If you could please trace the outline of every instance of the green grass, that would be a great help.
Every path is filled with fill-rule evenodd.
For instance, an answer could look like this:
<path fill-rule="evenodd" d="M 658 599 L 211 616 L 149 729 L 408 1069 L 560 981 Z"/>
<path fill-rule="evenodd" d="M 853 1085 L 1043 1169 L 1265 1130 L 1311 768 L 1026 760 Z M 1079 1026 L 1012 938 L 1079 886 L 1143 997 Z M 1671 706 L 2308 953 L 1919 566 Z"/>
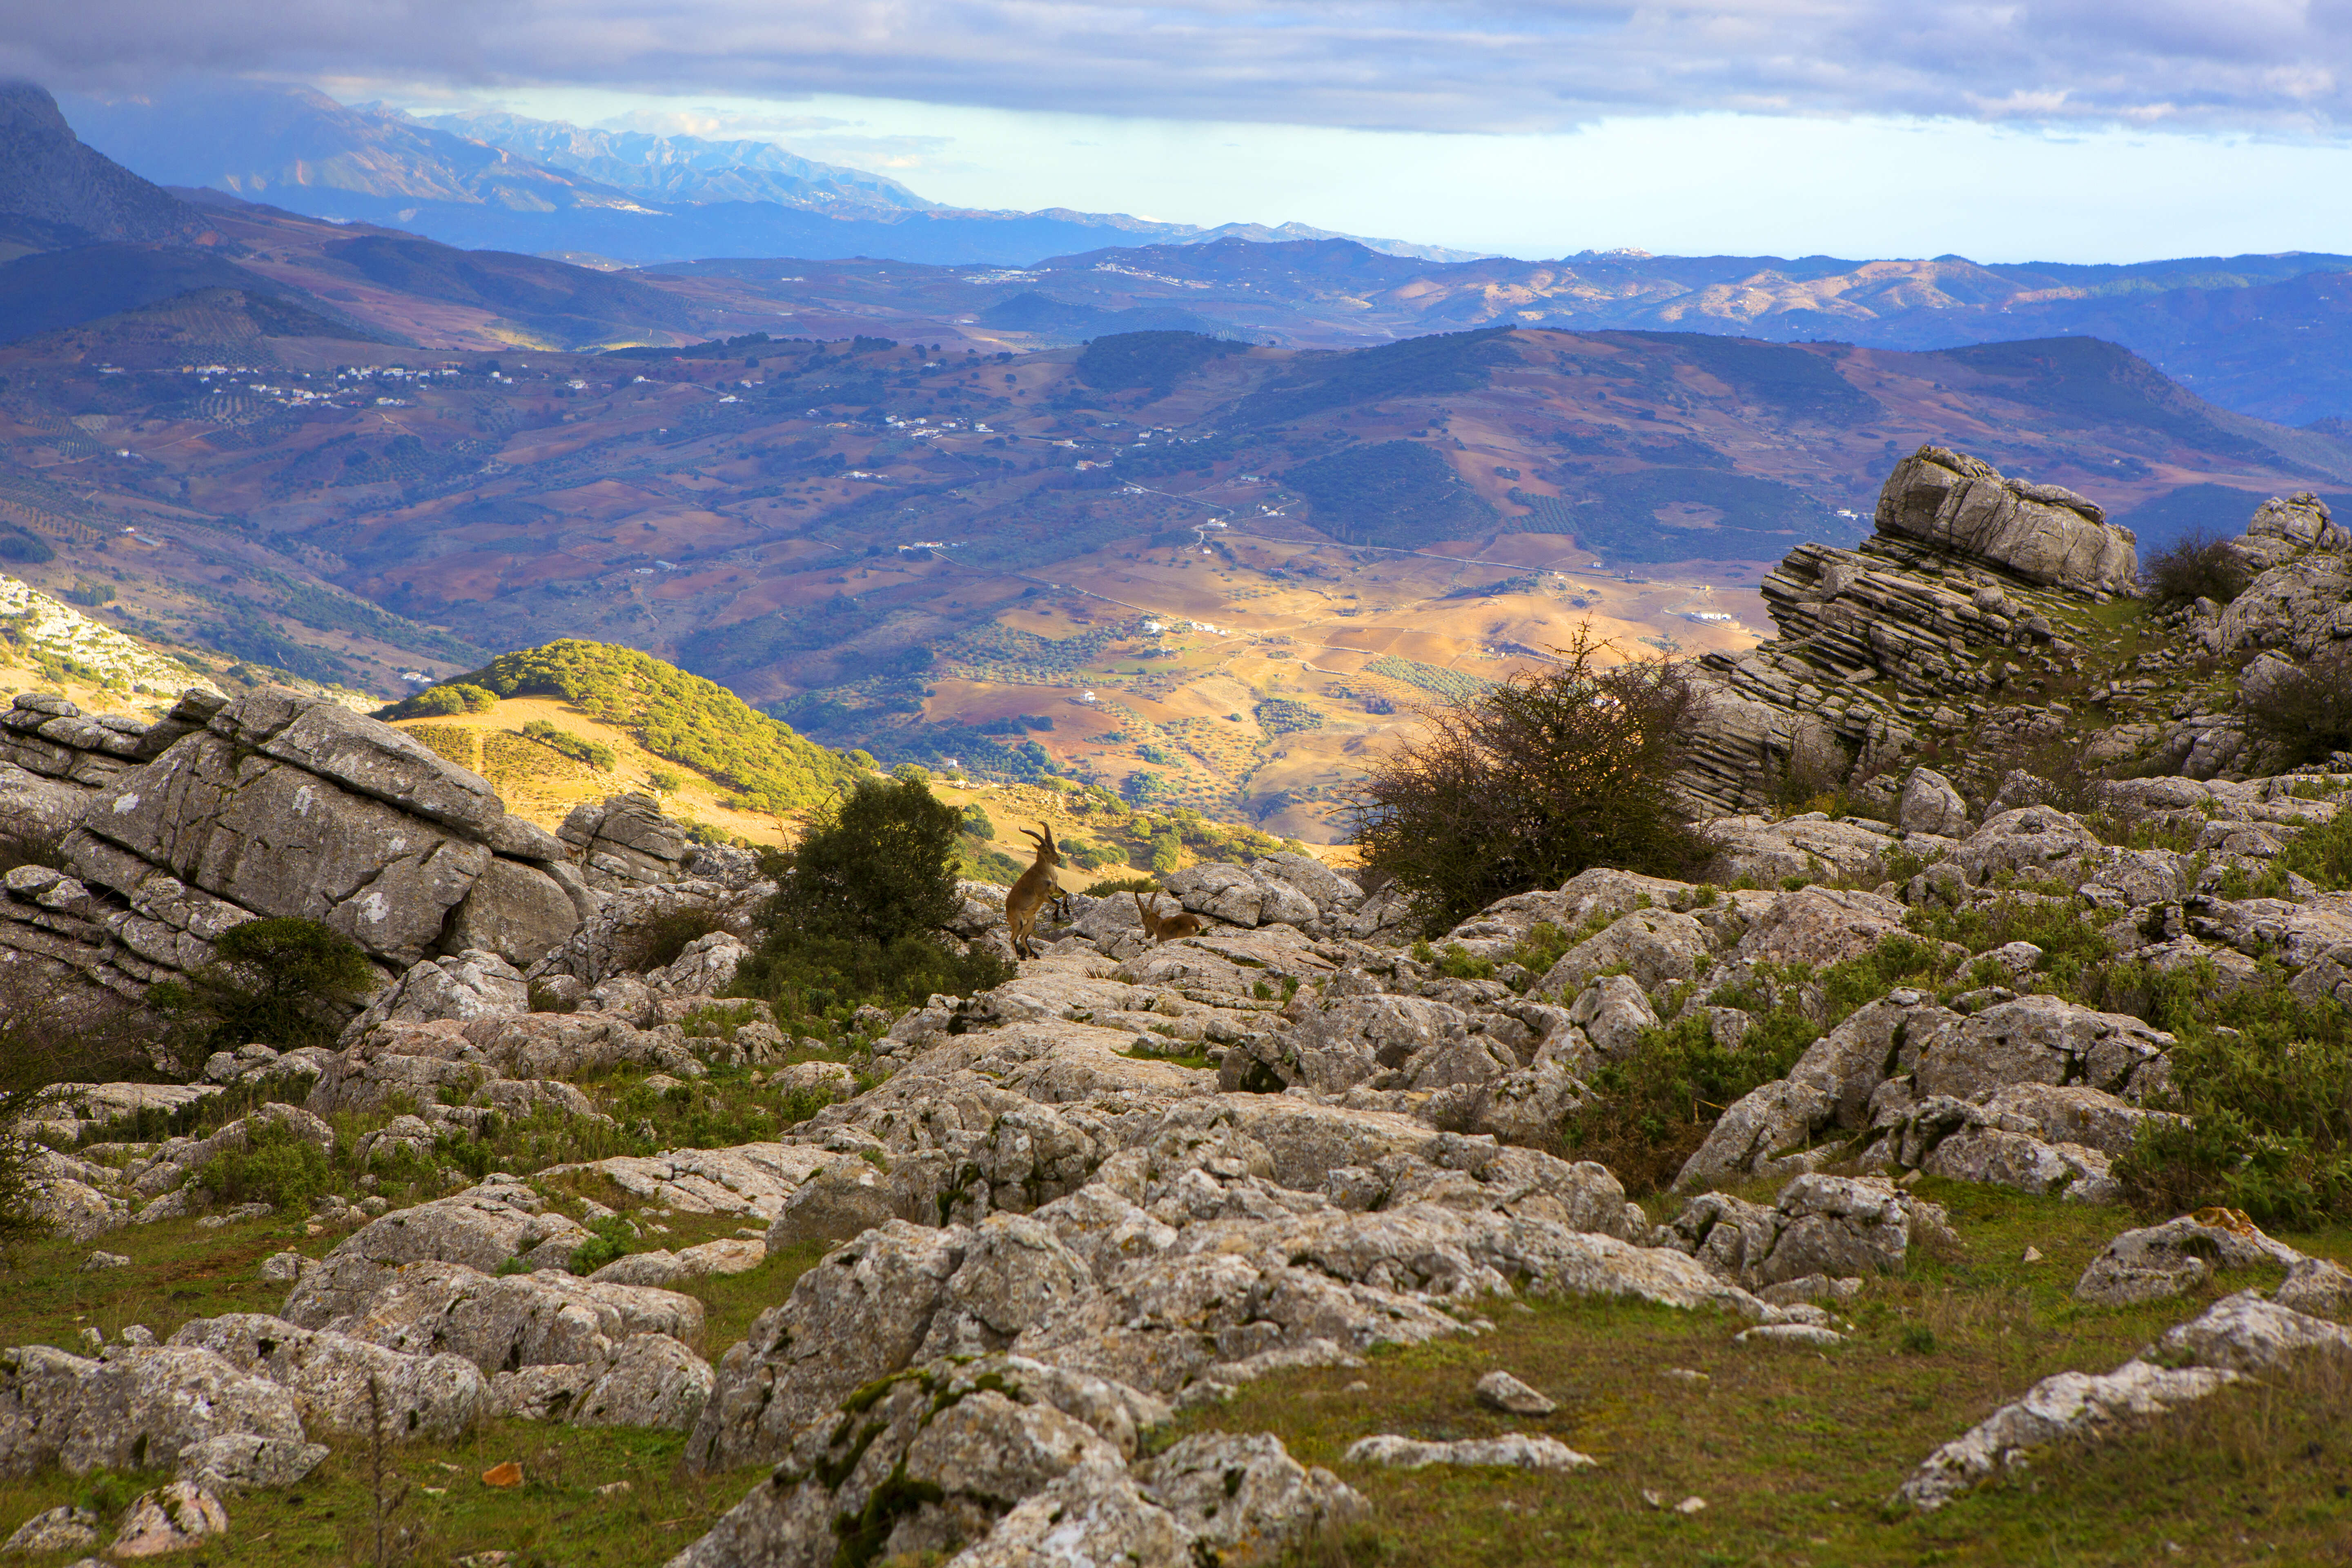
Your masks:
<path fill-rule="evenodd" d="M 1197 1430 L 1274 1431 L 1303 1461 L 1332 1467 L 1373 1502 L 1371 1524 L 1302 1554 L 1316 1568 L 1501 1568 L 1524 1563 L 1855 1564 L 2166 1562 L 2169 1540 L 2193 1563 L 2327 1562 L 2352 1535 L 2352 1398 L 2333 1368 L 2310 1368 L 2223 1394 L 2182 1417 L 2095 1448 L 2041 1455 L 2032 1468 L 1925 1517 L 1885 1510 L 1883 1501 L 1926 1455 L 2052 1371 L 2109 1369 L 2224 1292 L 2275 1281 L 2274 1270 L 2219 1279 L 2182 1300 L 2117 1310 L 2078 1308 L 2069 1294 L 2083 1268 L 2130 1215 L 1928 1178 L 1918 1190 L 1952 1211 L 1959 1249 L 1915 1248 L 1906 1276 L 1873 1280 L 1850 1308 L 1853 1342 L 1828 1352 L 1732 1344 L 1738 1320 L 1614 1300 L 1477 1301 L 1493 1332 L 1372 1356 L 1370 1367 L 1284 1373 L 1245 1385 L 1232 1403 L 1189 1412 L 1155 1444 Z M 459 1441 L 397 1446 L 389 1459 L 407 1495 L 394 1520 L 418 1533 L 406 1561 L 437 1563 L 483 1550 L 512 1552 L 516 1566 L 666 1563 L 757 1481 L 761 1467 L 700 1479 L 679 1469 L 680 1436 L 495 1422 Z M 131 1268 L 86 1276 L 73 1271 L 87 1247 L 51 1241 L 21 1250 L 5 1338 L 69 1344 L 82 1324 L 142 1323 L 164 1336 L 189 1316 L 274 1309 L 284 1289 L 255 1281 L 252 1265 L 286 1244 L 316 1254 L 336 1238 L 299 1237 L 300 1224 L 266 1220 L 206 1233 L 182 1220 L 113 1233 L 104 1245 L 133 1256 Z M 184 1561 L 260 1565 L 357 1562 L 373 1504 L 365 1450 L 349 1443 L 299 1487 L 228 1500 L 232 1535 Z M 1601 1461 L 1600 1469 L 1561 1478 L 1484 1470 L 1395 1472 L 1346 1464 L 1346 1447 L 1376 1431 L 1444 1439 L 1516 1430 L 1551 1435 Z M 772 1258 L 757 1271 L 691 1286 L 709 1312 L 702 1353 L 716 1358 L 824 1251 L 814 1243 Z M 68 1477 L 53 1472 L 0 1482 L 0 1530 L 50 1506 L 100 1495 L 117 1508 L 163 1476 Z M 1560 1402 L 1551 1417 L 1507 1418 L 1475 1405 L 1471 1385 L 1489 1368 L 1507 1368 Z M 643 1244 L 677 1247 L 733 1231 L 740 1217 L 671 1215 Z M 2352 1230 L 2281 1237 L 2320 1256 L 2352 1258 Z M 513 1458 L 528 1479 L 513 1491 L 485 1488 L 479 1473 Z M 1709 1504 L 1689 1518 L 1651 1507 L 1643 1492 Z M 1664 1377 L 1669 1367 L 1706 1373 L 1695 1387 Z"/>
<path fill-rule="evenodd" d="M 1884 1501 L 1927 1455 L 2051 1372 L 2109 1369 L 2223 1293 L 2277 1279 L 2273 1270 L 2217 1279 L 2185 1300 L 2124 1310 L 2078 1308 L 2068 1295 L 2081 1270 L 2129 1215 L 1931 1180 L 1921 1190 L 1951 1208 L 1965 1247 L 1945 1259 L 1915 1249 L 1907 1276 L 1872 1281 L 1853 1307 L 1853 1342 L 1827 1352 L 1731 1343 L 1740 1321 L 1717 1314 L 1592 1300 L 1480 1303 L 1495 1331 L 1372 1357 L 1370 1367 L 1286 1373 L 1246 1385 L 1231 1404 L 1187 1413 L 1166 1440 L 1197 1430 L 1275 1431 L 1302 1461 L 1331 1467 L 1374 1503 L 1370 1527 L 1300 1554 L 1318 1568 L 1501 1568 L 1524 1563 L 1683 1564 L 2137 1563 L 2174 1560 L 2162 1543 L 2176 1541 L 2194 1563 L 2340 1561 L 2352 1522 L 2352 1426 L 2340 1376 L 2300 1374 L 2224 1394 L 2183 1420 L 2097 1448 L 2048 1454 L 2032 1469 L 1927 1516 L 1885 1510 Z M 1601 1461 L 1599 1469 L 1559 1478 L 1492 1470 L 1391 1471 L 1344 1462 L 1354 1439 L 1382 1431 L 1440 1440 L 1509 1432 L 1549 1434 Z M 1506 1368 L 1560 1402 L 1549 1418 L 1506 1417 L 1475 1404 L 1474 1382 L 1489 1369 Z M 1706 1499 L 1706 1510 L 1688 1517 L 1651 1507 L 1643 1492 Z M 2334 1231 L 2294 1243 L 2340 1257 L 2352 1237 Z M 1664 1376 L 1670 1367 L 1706 1373 L 1695 1387 Z"/>
<path fill-rule="evenodd" d="M 615 1428 L 580 1428 L 509 1420 L 490 1423 L 458 1441 L 399 1444 L 386 1450 L 387 1494 L 399 1499 L 390 1521 L 408 1537 L 388 1561 L 438 1564 L 480 1552 L 511 1552 L 514 1568 L 581 1564 L 619 1568 L 661 1564 L 700 1535 L 765 1473 L 765 1467 L 700 1476 L 680 1466 L 685 1435 Z M 324 1564 L 372 1563 L 374 1497 L 365 1444 L 339 1440 L 320 1468 L 294 1488 L 226 1499 L 231 1528 L 225 1541 L 170 1561 L 193 1564 L 232 1563 L 243 1568 L 318 1568 Z M 169 1474 L 69 1476 L 51 1471 L 34 1479 L 0 1480 L 0 1523 L 9 1528 L 37 1511 L 68 1502 L 107 1503 L 108 1531 L 119 1509 L 140 1491 L 170 1479 Z M 496 1489 L 481 1482 L 481 1473 L 509 1459 L 520 1463 L 526 1479 L 520 1487 Z M 84 1554 L 67 1552 L 16 1561 L 49 1568 Z M 628 1482 L 628 1490 L 599 1496 L 599 1487 Z"/>

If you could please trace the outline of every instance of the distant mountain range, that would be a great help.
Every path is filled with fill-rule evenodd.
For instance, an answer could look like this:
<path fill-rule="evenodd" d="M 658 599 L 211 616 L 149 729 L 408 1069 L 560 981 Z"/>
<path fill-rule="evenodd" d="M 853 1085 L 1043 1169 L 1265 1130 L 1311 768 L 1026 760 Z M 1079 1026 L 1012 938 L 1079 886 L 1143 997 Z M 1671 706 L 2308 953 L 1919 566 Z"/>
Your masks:
<path fill-rule="evenodd" d="M 938 262 L 1009 264 L 1118 242 L 1346 237 L 1302 226 L 1228 225 L 1212 228 L 1057 208 L 1026 213 L 942 207 L 879 175 L 799 158 L 769 143 L 608 132 L 487 111 L 415 119 L 381 105 L 348 106 L 303 86 L 218 81 L 141 96 L 67 96 L 62 107 L 89 144 L 159 184 L 215 188 L 316 217 L 392 225 L 454 245 L 541 253 L 583 253 L 634 264 L 714 256 L 885 257 Z M 1385 239 L 1360 239 L 1378 252 L 1454 262 L 1478 253 Z"/>

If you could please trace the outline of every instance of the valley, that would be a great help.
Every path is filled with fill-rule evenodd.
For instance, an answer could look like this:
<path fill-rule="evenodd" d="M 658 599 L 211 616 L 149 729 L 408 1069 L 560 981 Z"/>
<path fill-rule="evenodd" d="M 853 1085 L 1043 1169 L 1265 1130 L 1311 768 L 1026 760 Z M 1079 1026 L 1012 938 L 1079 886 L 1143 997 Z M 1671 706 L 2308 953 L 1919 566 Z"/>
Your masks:
<path fill-rule="evenodd" d="M 1585 622 L 1628 657 L 1746 648 L 1766 626 L 1754 585 L 1797 542 L 1861 538 L 1885 468 L 1921 442 L 1957 442 L 2014 472 L 2088 493 L 2126 521 L 2150 508 L 2149 545 L 2197 519 L 2183 495 L 2227 516 L 2253 493 L 2335 485 L 2352 476 L 2352 446 L 2213 409 L 2120 351 L 2082 340 L 1928 353 L 1644 333 L 1477 331 L 1341 353 L 1265 348 L 1168 331 L 1032 352 L 872 338 L 780 340 L 769 333 L 588 354 L 515 348 L 394 349 L 238 290 L 207 290 L 0 348 L 0 502 L 27 581 L 92 598 L 121 627 L 393 697 L 506 649 L 575 636 L 641 647 L 719 681 L 823 742 L 1009 782 L 1052 771 L 1108 785 L 1137 805 L 1180 806 L 1326 841 L 1348 783 L 1428 704 L 1534 668 Z M 383 316 L 383 298 L 338 302 Z"/>

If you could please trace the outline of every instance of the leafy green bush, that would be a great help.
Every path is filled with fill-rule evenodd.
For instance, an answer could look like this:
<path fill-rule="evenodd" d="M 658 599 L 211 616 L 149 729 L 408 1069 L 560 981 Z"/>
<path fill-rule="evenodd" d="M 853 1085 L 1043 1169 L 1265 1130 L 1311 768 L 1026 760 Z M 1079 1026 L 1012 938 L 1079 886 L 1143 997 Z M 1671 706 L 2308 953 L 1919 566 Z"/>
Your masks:
<path fill-rule="evenodd" d="M 163 982 L 150 989 L 148 1005 L 171 1022 L 184 1049 L 202 1052 L 257 1042 L 283 1049 L 331 1045 L 351 1014 L 380 983 L 363 952 L 349 939 L 313 920 L 288 917 L 255 921 L 233 927 L 216 939 L 215 960 L 190 972 L 184 982 Z"/>
<path fill-rule="evenodd" d="M 2189 1121 L 2145 1123 L 2134 1149 L 2116 1163 L 2115 1172 L 2133 1206 L 2153 1216 L 2218 1204 L 2242 1209 L 2261 1223 L 2311 1227 L 2352 1217 L 2352 1011 L 2331 999 L 2306 1004 L 2288 993 L 2282 973 L 2269 968 L 2259 981 L 2222 994 L 2210 982 L 2180 987 L 2167 1022 L 2179 1037 L 2172 1050 L 2168 1108 L 2184 1111 Z"/>
<path fill-rule="evenodd" d="M 1955 909 L 1927 905 L 1915 906 L 1906 917 L 1906 925 L 1931 940 L 1956 942 L 1977 954 L 2017 942 L 2027 942 L 2044 950 L 2038 967 L 2054 994 L 2076 994 L 2087 971 L 2114 955 L 2114 944 L 2074 900 L 2006 894 L 1990 901 Z"/>
<path fill-rule="evenodd" d="M 962 818 L 956 807 L 938 800 L 921 779 L 881 780 L 868 778 L 790 850 L 771 853 L 766 865 L 780 883 L 758 948 L 739 970 L 731 994 L 768 1000 L 781 1019 L 813 1018 L 837 1022 L 867 1003 L 897 1007 L 919 1004 L 934 993 L 964 994 L 1000 984 L 1013 972 L 983 950 L 961 954 L 940 938 L 960 904 L 954 883 Z"/>
<path fill-rule="evenodd" d="M 1392 881 L 1412 902 L 1423 929 L 1435 935 L 1501 897 L 1559 884 L 1595 864 L 1667 877 L 1685 874 L 1706 851 L 1670 789 L 1701 700 L 1679 666 L 1649 660 L 1602 668 L 1603 644 L 1580 626 L 1558 666 L 1432 711 L 1430 737 L 1376 766 L 1348 804 L 1353 837 L 1369 874 Z"/>
<path fill-rule="evenodd" d="M 1895 936 L 1863 956 L 1812 973 L 1801 966 L 1768 966 L 1760 975 L 1772 995 L 1718 994 L 1713 1002 L 1749 1009 L 1750 1022 L 1736 1047 L 1716 1040 L 1707 1014 L 1694 1008 L 1667 1025 L 1644 1031 L 1632 1053 L 1600 1068 L 1590 1080 L 1594 1095 L 1563 1129 L 1564 1143 L 1579 1156 L 1604 1163 L 1635 1196 L 1666 1188 L 1717 1121 L 1742 1095 L 1787 1075 L 1807 1047 L 1864 1004 L 1906 982 L 1932 985 L 1949 973 L 1953 963 L 1937 944 Z"/>
<path fill-rule="evenodd" d="M 1087 895 L 1098 898 L 1130 892 L 1150 894 L 1160 890 L 1160 883 L 1155 877 L 1139 875 L 1127 877 L 1097 879 L 1085 889 Z"/>
<path fill-rule="evenodd" d="M 956 808 L 934 797 L 925 782 L 861 779 L 848 798 L 815 822 L 795 847 L 785 853 L 775 904 L 776 928 L 884 942 L 943 929 L 959 906 L 953 874 L 956 840 L 963 820 Z"/>
<path fill-rule="evenodd" d="M 590 1225 L 591 1239 L 574 1247 L 569 1264 L 570 1272 L 577 1276 L 584 1277 L 628 1254 L 637 1242 L 625 1220 L 616 1214 L 598 1219 Z"/>
<path fill-rule="evenodd" d="M 2352 800 L 2343 803 L 2335 819 L 2327 824 L 2305 828 L 2300 836 L 2289 841 L 2273 864 L 2284 869 L 2306 878 L 2327 891 L 2352 889 Z"/>
<path fill-rule="evenodd" d="M 282 1210 L 298 1210 L 335 1185 L 327 1155 L 320 1146 L 302 1138 L 280 1121 L 248 1121 L 246 1149 L 218 1153 L 195 1173 L 192 1184 L 212 1190 L 216 1201 L 226 1204 L 267 1202 Z"/>

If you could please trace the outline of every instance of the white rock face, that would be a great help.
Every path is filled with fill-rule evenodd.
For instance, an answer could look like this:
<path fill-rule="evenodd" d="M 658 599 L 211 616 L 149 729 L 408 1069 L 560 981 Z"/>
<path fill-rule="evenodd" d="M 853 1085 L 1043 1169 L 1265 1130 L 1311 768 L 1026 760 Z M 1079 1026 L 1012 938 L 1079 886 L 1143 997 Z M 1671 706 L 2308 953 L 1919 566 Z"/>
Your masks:
<path fill-rule="evenodd" d="M 1488 1466 L 1561 1473 L 1596 1467 L 1597 1461 L 1549 1437 L 1508 1434 L 1496 1438 L 1433 1442 L 1384 1434 L 1365 1437 L 1351 1445 L 1345 1456 L 1349 1462 L 1416 1469 L 1433 1466 Z"/>

